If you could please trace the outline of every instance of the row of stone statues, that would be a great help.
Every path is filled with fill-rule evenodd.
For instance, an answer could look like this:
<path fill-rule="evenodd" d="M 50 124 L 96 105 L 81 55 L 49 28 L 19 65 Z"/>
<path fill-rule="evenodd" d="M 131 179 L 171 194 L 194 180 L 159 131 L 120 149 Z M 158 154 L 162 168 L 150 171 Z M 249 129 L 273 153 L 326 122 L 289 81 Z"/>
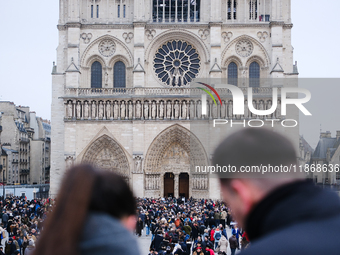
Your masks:
<path fill-rule="evenodd" d="M 160 186 L 160 175 L 158 174 L 148 174 L 150 175 L 145 175 L 145 190 L 158 190 Z"/>
<path fill-rule="evenodd" d="M 207 111 L 206 115 L 202 115 L 202 105 L 200 100 L 194 101 L 194 100 L 152 101 L 144 101 L 140 100 L 134 101 L 127 101 L 123 100 L 119 101 L 74 101 L 70 100 L 65 103 L 65 118 L 70 119 L 84 119 L 107 120 L 123 120 L 142 119 L 147 120 L 154 119 L 178 119 L 180 120 L 212 118 L 252 118 L 257 117 L 248 110 L 248 104 L 245 100 L 245 110 L 244 115 L 233 115 L 233 103 L 231 100 L 222 101 L 222 105 L 217 105 L 209 101 L 207 104 Z M 269 100 L 254 100 L 253 103 L 255 109 L 262 110 L 270 109 L 273 103 Z M 279 118 L 281 115 L 281 105 L 279 101 L 276 111 L 272 114 L 264 117 L 269 118 Z"/>
<path fill-rule="evenodd" d="M 205 173 L 205 175 L 193 175 L 192 186 L 193 184 L 192 188 L 198 190 L 207 190 L 208 188 L 208 177 Z"/>
<path fill-rule="evenodd" d="M 201 190 L 207 190 L 208 188 L 208 176 L 203 174 L 204 175 L 192 175 L 192 189 Z M 145 189 L 148 190 L 158 190 L 160 187 L 160 175 L 158 174 L 149 174 L 145 175 Z"/>

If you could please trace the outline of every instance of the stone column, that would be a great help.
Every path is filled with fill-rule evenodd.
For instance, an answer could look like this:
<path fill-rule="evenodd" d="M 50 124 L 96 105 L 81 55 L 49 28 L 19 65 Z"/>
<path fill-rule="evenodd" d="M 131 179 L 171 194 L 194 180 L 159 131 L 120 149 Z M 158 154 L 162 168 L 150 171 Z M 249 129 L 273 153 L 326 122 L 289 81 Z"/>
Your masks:
<path fill-rule="evenodd" d="M 175 173 L 177 174 L 174 174 L 174 196 L 175 198 L 179 197 L 179 174 Z"/>

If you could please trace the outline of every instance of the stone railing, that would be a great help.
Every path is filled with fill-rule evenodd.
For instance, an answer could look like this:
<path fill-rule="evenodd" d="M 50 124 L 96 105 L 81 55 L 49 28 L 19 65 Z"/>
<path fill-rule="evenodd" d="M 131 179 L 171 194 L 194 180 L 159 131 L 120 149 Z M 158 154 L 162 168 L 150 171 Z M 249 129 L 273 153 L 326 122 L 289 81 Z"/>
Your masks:
<path fill-rule="evenodd" d="M 200 89 L 196 88 L 147 88 L 137 87 L 135 88 L 66 88 L 64 94 L 65 98 L 72 97 L 88 97 L 86 96 L 94 97 L 117 96 L 121 97 L 122 96 L 176 96 L 180 95 L 193 96 L 198 96 L 206 93 Z M 253 87 L 252 90 L 254 96 L 272 96 L 272 88 L 268 87 Z M 216 90 L 220 96 L 232 96 L 231 92 L 226 88 L 216 88 Z M 242 91 L 244 95 L 248 95 L 248 87 L 239 87 Z M 278 88 L 278 94 L 280 94 L 280 88 Z"/>

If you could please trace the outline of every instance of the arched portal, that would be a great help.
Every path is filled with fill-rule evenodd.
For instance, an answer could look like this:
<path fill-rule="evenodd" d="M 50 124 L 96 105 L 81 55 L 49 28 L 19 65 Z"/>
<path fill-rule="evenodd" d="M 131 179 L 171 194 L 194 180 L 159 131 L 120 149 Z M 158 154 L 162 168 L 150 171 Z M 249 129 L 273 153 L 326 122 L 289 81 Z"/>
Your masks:
<path fill-rule="evenodd" d="M 103 135 L 94 141 L 88 148 L 84 154 L 82 159 L 82 163 L 86 163 L 91 164 L 103 170 L 113 171 L 123 176 L 127 180 L 129 176 L 130 170 L 128 160 L 126 155 L 124 151 L 120 145 L 113 139 L 107 135 Z"/>
<path fill-rule="evenodd" d="M 145 195 L 153 197 L 158 196 L 167 196 L 168 191 L 167 176 L 169 173 L 173 174 L 174 186 L 174 196 L 179 197 L 180 193 L 186 197 L 204 197 L 208 195 L 208 175 L 194 172 L 195 166 L 200 166 L 207 165 L 208 159 L 204 149 L 198 138 L 187 129 L 177 124 L 176 124 L 166 129 L 157 136 L 149 147 L 145 160 L 145 185 L 147 188 Z M 198 185 L 198 182 L 202 183 L 206 181 L 206 185 Z M 153 183 L 158 183 L 161 185 L 153 185 Z"/>

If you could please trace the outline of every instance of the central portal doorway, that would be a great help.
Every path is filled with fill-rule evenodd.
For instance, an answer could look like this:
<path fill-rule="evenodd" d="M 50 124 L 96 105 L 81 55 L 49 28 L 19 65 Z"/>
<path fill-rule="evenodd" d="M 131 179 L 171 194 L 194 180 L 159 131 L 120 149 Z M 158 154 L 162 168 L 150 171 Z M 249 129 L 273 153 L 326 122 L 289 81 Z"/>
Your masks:
<path fill-rule="evenodd" d="M 186 173 L 181 173 L 179 176 L 179 196 L 182 197 L 189 198 L 189 175 Z"/>
<path fill-rule="evenodd" d="M 164 197 L 174 197 L 174 174 L 172 173 L 165 173 L 164 178 Z"/>

